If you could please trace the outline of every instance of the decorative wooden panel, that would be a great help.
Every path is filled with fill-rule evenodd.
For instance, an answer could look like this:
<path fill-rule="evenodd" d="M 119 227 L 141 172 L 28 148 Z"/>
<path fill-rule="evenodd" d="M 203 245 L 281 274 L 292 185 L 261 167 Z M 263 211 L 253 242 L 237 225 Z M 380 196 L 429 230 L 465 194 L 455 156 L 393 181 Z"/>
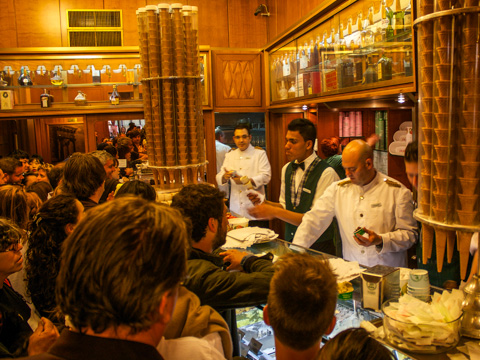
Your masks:
<path fill-rule="evenodd" d="M 2 10 L 0 12 L 0 22 L 2 25 L 0 28 L 0 48 L 18 47 L 17 40 L 16 31 L 17 31 L 15 19 L 15 11 L 14 0 L 0 0 L 0 5 Z"/>
<path fill-rule="evenodd" d="M 23 0 L 15 0 L 15 17 L 17 29 L 17 36 L 18 46 L 25 47 L 55 47 L 62 46 L 61 37 L 61 32 L 59 8 L 59 0 L 45 0 L 36 5 L 33 3 L 27 3 Z"/>
<path fill-rule="evenodd" d="M 231 54 L 213 52 L 214 60 L 215 102 L 215 107 L 262 107 L 262 82 L 261 53 L 237 54 Z"/>
<path fill-rule="evenodd" d="M 228 20 L 229 48 L 262 48 L 267 42 L 267 23 L 268 17 L 262 16 L 255 16 L 254 13 L 259 4 L 259 0 L 244 0 L 240 1 L 228 1 Z"/>

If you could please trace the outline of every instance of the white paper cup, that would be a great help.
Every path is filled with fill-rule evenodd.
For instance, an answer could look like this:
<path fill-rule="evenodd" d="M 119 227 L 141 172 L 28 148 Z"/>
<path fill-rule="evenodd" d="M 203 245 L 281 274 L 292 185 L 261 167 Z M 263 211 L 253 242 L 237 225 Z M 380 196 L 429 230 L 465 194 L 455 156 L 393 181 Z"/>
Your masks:
<path fill-rule="evenodd" d="M 414 288 L 423 288 L 430 287 L 429 279 L 427 270 L 419 269 L 415 269 L 410 272 L 410 274 L 408 282 L 408 286 Z"/>

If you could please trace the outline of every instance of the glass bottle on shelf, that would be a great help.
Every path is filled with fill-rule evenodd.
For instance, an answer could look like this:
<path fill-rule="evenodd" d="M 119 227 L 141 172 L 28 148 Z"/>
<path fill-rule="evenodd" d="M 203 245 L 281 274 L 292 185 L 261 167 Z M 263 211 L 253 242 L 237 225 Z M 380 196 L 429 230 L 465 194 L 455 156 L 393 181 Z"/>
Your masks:
<path fill-rule="evenodd" d="M 119 105 L 120 98 L 119 94 L 117 90 L 117 85 L 113 85 L 113 90 L 110 96 L 110 101 L 112 105 Z"/>
<path fill-rule="evenodd" d="M 344 28 L 343 23 L 340 24 L 339 35 L 339 42 L 341 52 L 346 50 L 346 45 L 344 37 Z"/>
<path fill-rule="evenodd" d="M 44 89 L 44 94 L 43 92 L 40 96 L 40 102 L 41 108 L 47 108 L 51 106 L 51 98 L 50 94 L 48 94 L 46 89 Z"/>
<path fill-rule="evenodd" d="M 394 31 L 393 24 L 394 14 L 392 10 L 385 4 L 385 12 L 388 23 L 385 32 L 386 41 L 393 41 L 394 39 Z"/>
<path fill-rule="evenodd" d="M 405 57 L 403 61 L 404 65 L 404 68 L 405 76 L 412 76 L 413 74 L 412 59 L 410 53 L 410 51 L 407 51 Z"/>
<path fill-rule="evenodd" d="M 396 0 L 396 8 L 394 13 L 395 23 L 395 27 L 394 31 L 395 35 L 400 35 L 404 30 L 404 21 L 405 13 L 401 6 L 401 2 L 400 0 Z"/>
<path fill-rule="evenodd" d="M 350 35 L 352 34 L 352 25 L 353 21 L 351 17 L 348 19 L 347 30 L 347 34 Z"/>
<path fill-rule="evenodd" d="M 281 86 L 279 92 L 279 99 L 282 100 L 287 99 L 288 97 L 288 91 L 285 87 L 285 81 L 282 80 L 281 82 Z"/>
<path fill-rule="evenodd" d="M 404 26 L 406 30 L 411 30 L 408 28 L 412 26 L 412 17 L 411 6 L 411 2 L 409 1 L 407 6 L 404 11 Z"/>
<path fill-rule="evenodd" d="M 59 86 L 63 84 L 63 78 L 60 76 L 59 75 L 57 71 L 52 71 L 52 75 L 53 75 L 50 79 L 51 83 L 54 85 Z"/>
<path fill-rule="evenodd" d="M 377 73 L 371 56 L 370 55 L 367 59 L 367 68 L 363 75 L 363 84 L 368 84 L 377 82 Z"/>
<path fill-rule="evenodd" d="M 291 83 L 291 87 L 288 89 L 287 96 L 289 98 L 295 98 L 296 96 L 296 92 L 295 83 L 293 80 Z"/>
<path fill-rule="evenodd" d="M 319 48 L 320 44 L 312 39 L 311 42 L 311 69 L 314 69 L 311 73 L 311 85 L 313 93 L 320 93 L 321 89 L 320 68 L 321 59 L 320 58 L 320 50 Z"/>
<path fill-rule="evenodd" d="M 386 52 L 383 52 L 383 53 L 380 59 L 378 60 L 377 65 L 377 81 L 381 81 L 390 80 L 392 79 L 392 68 L 393 62 L 392 58 L 388 57 Z"/>
<path fill-rule="evenodd" d="M 20 74 L 18 80 L 18 84 L 21 86 L 29 86 L 33 85 L 33 83 L 29 74 L 27 70 L 22 66 L 20 70 Z"/>

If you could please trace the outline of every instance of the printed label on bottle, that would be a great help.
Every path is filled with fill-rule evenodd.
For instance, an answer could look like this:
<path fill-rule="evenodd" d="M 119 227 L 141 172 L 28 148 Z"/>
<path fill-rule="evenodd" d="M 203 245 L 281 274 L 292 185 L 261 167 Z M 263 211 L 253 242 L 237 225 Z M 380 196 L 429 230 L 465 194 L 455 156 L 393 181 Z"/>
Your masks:
<path fill-rule="evenodd" d="M 377 75 L 378 81 L 382 80 L 383 76 L 382 75 L 382 63 L 379 63 L 377 66 Z"/>
<path fill-rule="evenodd" d="M 115 98 L 111 100 L 111 104 L 114 105 L 119 105 L 119 98 Z"/>
<path fill-rule="evenodd" d="M 41 99 L 42 105 L 43 108 L 47 108 L 48 106 L 48 97 L 44 97 Z"/>
<path fill-rule="evenodd" d="M 283 76 L 289 76 L 290 74 L 290 66 L 288 62 L 284 62 L 283 67 Z"/>
<path fill-rule="evenodd" d="M 300 69 L 304 69 L 308 67 L 308 58 L 306 56 L 302 56 L 300 59 Z"/>

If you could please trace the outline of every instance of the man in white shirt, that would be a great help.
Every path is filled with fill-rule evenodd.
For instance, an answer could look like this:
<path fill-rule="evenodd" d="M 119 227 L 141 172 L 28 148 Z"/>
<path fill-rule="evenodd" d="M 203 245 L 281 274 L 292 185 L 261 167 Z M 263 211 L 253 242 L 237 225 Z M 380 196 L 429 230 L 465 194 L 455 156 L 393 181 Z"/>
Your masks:
<path fill-rule="evenodd" d="M 413 217 L 413 202 L 411 193 L 406 187 L 394 180 L 376 171 L 373 164 L 373 151 L 369 145 L 361 140 L 354 140 L 348 144 L 343 153 L 342 164 L 345 169 L 348 179 L 334 183 L 328 187 L 309 212 L 305 214 L 293 240 L 294 244 L 309 247 L 329 225 L 334 216 L 338 221 L 342 243 L 343 256 L 346 260 L 357 261 L 364 266 L 373 266 L 379 264 L 391 266 L 407 266 L 407 250 L 415 243 L 417 235 L 417 225 Z M 357 228 L 362 228 L 365 232 L 365 236 L 353 234 Z"/>
<path fill-rule="evenodd" d="M 260 219 L 270 219 L 277 218 L 286 222 L 285 240 L 292 241 L 305 212 L 309 211 L 318 198 L 322 195 L 327 187 L 334 182 L 340 180 L 335 170 L 317 156 L 313 149 L 316 137 L 316 129 L 313 123 L 306 119 L 299 118 L 291 121 L 288 125 L 285 148 L 287 157 L 289 161 L 282 169 L 279 203 L 267 201 L 249 210 L 250 215 Z M 335 255 L 334 233 L 335 233 L 333 221 L 328 230 L 324 232 L 312 246 L 313 249 Z M 260 202 L 253 196 L 249 196 L 254 203 Z"/>
<path fill-rule="evenodd" d="M 234 134 L 234 139 L 237 149 L 233 150 L 226 154 L 222 168 L 216 177 L 217 184 L 223 190 L 229 181 L 231 185 L 230 204 L 230 211 L 254 221 L 256 219 L 248 213 L 248 208 L 252 207 L 253 205 L 246 195 L 246 192 L 250 186 L 261 194 L 265 194 L 264 186 L 270 182 L 271 176 L 271 167 L 265 151 L 261 148 L 254 147 L 250 144 L 252 137 L 250 131 L 250 124 L 244 123 L 240 123 L 235 127 Z M 244 176 L 245 184 L 240 180 Z"/>
<path fill-rule="evenodd" d="M 216 159 L 216 163 L 217 173 L 219 173 L 222 167 L 225 157 L 226 153 L 227 153 L 231 150 L 230 146 L 224 144 L 225 140 L 225 135 L 223 131 L 222 131 L 220 127 L 215 128 L 215 133 Z"/>

